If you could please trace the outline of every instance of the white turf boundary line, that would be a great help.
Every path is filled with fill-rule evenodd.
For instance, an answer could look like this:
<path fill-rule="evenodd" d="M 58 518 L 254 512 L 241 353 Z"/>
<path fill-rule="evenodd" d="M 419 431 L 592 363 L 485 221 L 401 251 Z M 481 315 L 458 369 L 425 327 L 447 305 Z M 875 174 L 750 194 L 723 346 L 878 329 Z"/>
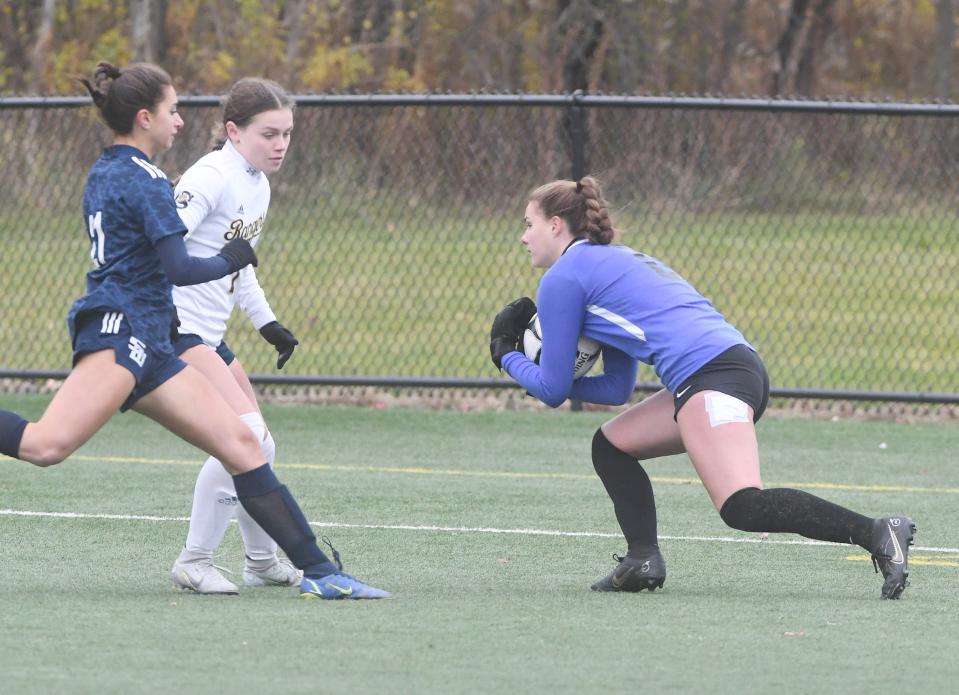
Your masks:
<path fill-rule="evenodd" d="M 505 534 L 539 536 L 597 538 L 620 538 L 622 534 L 578 531 L 562 531 L 543 529 L 507 529 L 484 527 L 462 527 L 418 525 L 358 524 L 332 522 L 309 522 L 313 526 L 324 528 L 339 528 L 381 530 L 395 530 L 489 534 Z M 65 512 L 45 512 L 4 509 L 0 509 L 0 516 L 44 517 L 51 518 L 132 521 L 175 522 L 188 522 L 190 517 L 168 517 L 141 515 L 92 514 Z M 667 540 L 721 543 L 751 543 L 767 545 L 846 546 L 829 542 L 810 540 L 765 540 L 757 538 L 659 535 L 660 540 Z M 913 546 L 912 551 L 944 553 L 959 553 L 959 548 Z"/>

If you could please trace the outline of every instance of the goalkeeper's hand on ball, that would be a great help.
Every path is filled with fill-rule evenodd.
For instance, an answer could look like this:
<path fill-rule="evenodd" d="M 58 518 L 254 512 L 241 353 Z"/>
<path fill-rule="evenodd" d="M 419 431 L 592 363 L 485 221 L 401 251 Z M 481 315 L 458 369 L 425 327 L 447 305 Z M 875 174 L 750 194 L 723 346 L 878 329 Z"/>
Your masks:
<path fill-rule="evenodd" d="M 300 343 L 290 331 L 277 321 L 273 321 L 258 329 L 263 338 L 275 347 L 278 353 L 277 368 L 281 370 L 293 353 L 295 346 Z"/>
<path fill-rule="evenodd" d="M 510 352 L 518 350 L 522 335 L 530 320 L 537 312 L 536 306 L 532 299 L 525 296 L 506 305 L 496 316 L 493 321 L 490 336 L 490 349 L 492 362 L 498 369 L 502 369 L 502 358 Z"/>

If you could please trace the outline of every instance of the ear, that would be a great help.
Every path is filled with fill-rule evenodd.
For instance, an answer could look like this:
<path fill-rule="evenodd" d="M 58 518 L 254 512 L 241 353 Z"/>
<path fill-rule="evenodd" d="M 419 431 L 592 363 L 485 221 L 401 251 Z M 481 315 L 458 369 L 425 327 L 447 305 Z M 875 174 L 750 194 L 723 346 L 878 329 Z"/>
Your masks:
<path fill-rule="evenodd" d="M 227 121 L 225 125 L 225 129 L 227 136 L 231 141 L 235 142 L 239 134 L 239 128 L 234 121 Z"/>
<path fill-rule="evenodd" d="M 143 108 L 137 112 L 134 119 L 134 123 L 145 130 L 149 130 L 152 123 L 152 113 L 147 109 Z"/>
<path fill-rule="evenodd" d="M 558 216 L 554 216 L 550 218 L 551 232 L 554 236 L 558 236 L 562 231 L 564 227 L 564 222 L 562 218 Z"/>

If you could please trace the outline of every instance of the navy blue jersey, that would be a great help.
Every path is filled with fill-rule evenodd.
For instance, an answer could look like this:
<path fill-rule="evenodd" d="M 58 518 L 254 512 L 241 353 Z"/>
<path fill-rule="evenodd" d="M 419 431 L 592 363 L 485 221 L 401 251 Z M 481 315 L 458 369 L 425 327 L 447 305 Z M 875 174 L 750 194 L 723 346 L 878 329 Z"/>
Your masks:
<path fill-rule="evenodd" d="M 539 366 L 517 351 L 503 358 L 503 368 L 529 392 L 550 405 L 558 405 L 569 397 L 596 403 L 623 403 L 629 398 L 635 382 L 638 361 L 652 366 L 666 387 L 672 392 L 690 375 L 729 347 L 739 344 L 749 345 L 741 333 L 727 322 L 711 303 L 677 274 L 657 259 L 620 245 L 595 245 L 584 240 L 573 243 L 542 277 L 537 299 L 543 342 Z M 594 377 L 586 376 L 573 383 L 572 374 L 577 341 L 580 334 L 596 340 L 603 345 L 604 375 Z"/>
<path fill-rule="evenodd" d="M 140 337 L 168 335 L 174 309 L 171 283 L 163 271 L 154 245 L 165 237 L 187 231 L 176 210 L 171 186 L 165 174 L 139 149 L 126 145 L 114 145 L 106 149 L 91 169 L 85 186 L 83 206 L 84 224 L 90 237 L 93 268 L 87 275 L 87 295 L 75 302 L 70 312 L 70 323 L 79 312 L 102 309 L 122 312 Z"/>

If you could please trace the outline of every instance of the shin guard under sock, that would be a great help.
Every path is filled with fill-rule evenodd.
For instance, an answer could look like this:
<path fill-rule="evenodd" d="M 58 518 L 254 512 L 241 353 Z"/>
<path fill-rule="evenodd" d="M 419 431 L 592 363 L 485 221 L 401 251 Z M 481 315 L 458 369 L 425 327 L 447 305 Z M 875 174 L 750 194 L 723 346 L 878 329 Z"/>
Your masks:
<path fill-rule="evenodd" d="M 280 483 L 267 463 L 258 468 L 233 477 L 238 499 L 249 514 L 280 546 L 294 565 L 303 571 L 305 577 L 318 578 L 337 572 L 337 568 L 319 548 L 311 528 L 297 503 L 286 487 Z"/>
<path fill-rule="evenodd" d="M 726 525 L 739 530 L 757 532 L 784 532 L 795 533 L 808 538 L 839 543 L 852 543 L 868 549 L 871 545 L 872 519 L 800 490 L 788 488 L 777 488 L 761 490 L 756 488 L 744 488 L 731 495 L 723 505 L 720 514 Z"/>
<path fill-rule="evenodd" d="M 607 438 L 602 430 L 598 429 L 592 441 L 592 458 L 595 469 L 613 503 L 615 515 L 627 541 L 629 556 L 644 557 L 652 549 L 658 547 L 655 500 L 650 480 L 647 473 L 637 460 L 615 447 Z"/>

